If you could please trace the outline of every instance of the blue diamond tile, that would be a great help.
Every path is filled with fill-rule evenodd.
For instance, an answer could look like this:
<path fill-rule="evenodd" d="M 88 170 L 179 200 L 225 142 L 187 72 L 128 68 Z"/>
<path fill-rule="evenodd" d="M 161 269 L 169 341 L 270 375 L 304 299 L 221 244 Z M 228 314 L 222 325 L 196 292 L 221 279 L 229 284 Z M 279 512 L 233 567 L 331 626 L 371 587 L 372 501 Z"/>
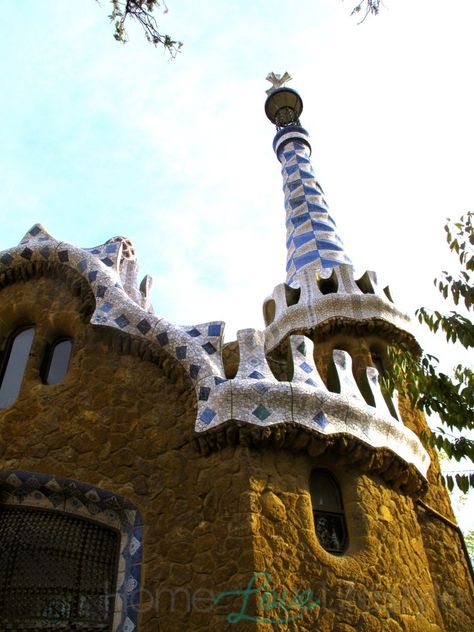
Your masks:
<path fill-rule="evenodd" d="M 305 362 L 303 362 L 299 365 L 302 370 L 307 373 L 311 373 L 313 370 L 311 366 L 307 363 Z"/>
<path fill-rule="evenodd" d="M 114 322 L 121 328 L 122 328 L 126 327 L 129 323 L 129 321 L 127 317 L 123 314 L 118 317 L 119 318 L 114 319 Z"/>
<path fill-rule="evenodd" d="M 50 255 L 50 249 L 48 246 L 44 246 L 44 247 L 40 249 L 40 254 L 44 257 L 42 258 L 48 259 Z"/>
<path fill-rule="evenodd" d="M 263 421 L 268 418 L 271 414 L 271 411 L 270 411 L 261 404 L 259 404 L 252 413 L 255 416 L 261 421 Z"/>
<path fill-rule="evenodd" d="M 215 385 L 219 385 L 223 383 L 227 382 L 227 379 L 225 379 L 215 376 L 214 379 Z"/>
<path fill-rule="evenodd" d="M 256 379 L 263 379 L 264 377 L 265 376 L 258 371 L 256 370 L 254 371 L 248 375 L 249 378 Z"/>
<path fill-rule="evenodd" d="M 208 424 L 213 420 L 216 415 L 215 411 L 207 407 L 205 409 L 200 416 L 201 421 L 202 421 L 206 424 Z"/>
<path fill-rule="evenodd" d="M 166 346 L 169 342 L 169 340 L 167 332 L 162 332 L 156 336 L 157 340 L 161 346 Z"/>
<path fill-rule="evenodd" d="M 196 379 L 200 370 L 200 366 L 199 365 L 191 364 L 189 370 L 190 377 L 193 379 Z"/>
<path fill-rule="evenodd" d="M 261 393 L 264 393 L 268 391 L 269 390 L 269 386 L 266 385 L 261 382 L 258 382 L 254 387 L 255 389 Z"/>
<path fill-rule="evenodd" d="M 9 254 L 8 253 L 3 255 L 0 257 L 0 261 L 5 265 L 9 265 L 13 260 L 13 257 Z"/>
<path fill-rule="evenodd" d="M 210 324 L 208 328 L 208 335 L 211 336 L 220 336 L 221 334 L 221 324 Z"/>
<path fill-rule="evenodd" d="M 116 252 L 118 245 L 117 243 L 111 243 L 106 246 L 105 251 L 108 253 L 112 253 Z"/>
<path fill-rule="evenodd" d="M 313 421 L 315 421 L 320 427 L 324 429 L 328 424 L 329 423 L 326 417 L 323 412 L 319 413 L 313 417 Z"/>
<path fill-rule="evenodd" d="M 101 259 L 102 263 L 103 263 L 107 266 L 111 267 L 113 264 L 113 260 L 108 257 L 104 257 L 106 258 Z"/>
<path fill-rule="evenodd" d="M 312 386 L 317 387 L 317 383 L 311 378 L 307 378 L 309 379 L 305 380 L 305 383 Z"/>
<path fill-rule="evenodd" d="M 78 267 L 81 272 L 83 272 L 86 270 L 87 266 L 87 261 L 85 258 L 78 263 Z"/>
<path fill-rule="evenodd" d="M 89 281 L 93 282 L 96 280 L 98 272 L 97 270 L 93 270 L 88 273 L 88 277 Z"/>
<path fill-rule="evenodd" d="M 30 260 L 32 256 L 33 252 L 30 248 L 25 248 L 21 253 L 21 257 L 26 258 L 24 259 Z"/>
<path fill-rule="evenodd" d="M 301 341 L 299 345 L 297 346 L 297 350 L 303 355 L 305 355 L 306 351 L 306 345 L 304 341 Z"/>
<path fill-rule="evenodd" d="M 179 359 L 181 360 L 186 358 L 187 352 L 187 346 L 183 345 L 184 346 L 177 346 L 175 350 L 176 355 L 177 359 Z"/>
<path fill-rule="evenodd" d="M 30 235 L 35 236 L 40 232 L 40 229 L 36 224 L 29 232 Z"/>
<path fill-rule="evenodd" d="M 206 401 L 209 399 L 209 395 L 211 390 L 209 387 L 201 387 L 199 391 L 199 400 L 202 401 Z"/>
<path fill-rule="evenodd" d="M 96 296 L 102 298 L 105 296 L 107 289 L 107 287 L 105 286 L 99 285 L 97 288 L 96 292 Z"/>
<path fill-rule="evenodd" d="M 100 310 L 106 313 L 110 312 L 110 311 L 113 307 L 112 303 L 106 302 L 101 306 Z"/>
<path fill-rule="evenodd" d="M 144 335 L 146 335 L 151 328 L 151 326 L 148 320 L 146 319 L 142 319 L 137 325 L 137 329 Z"/>
<path fill-rule="evenodd" d="M 212 343 L 208 342 L 203 345 L 202 346 L 202 347 L 209 355 L 214 354 L 217 350 Z"/>
<path fill-rule="evenodd" d="M 69 257 L 68 252 L 67 250 L 63 250 L 58 252 L 58 257 L 59 261 L 64 263 L 69 261 Z"/>
<path fill-rule="evenodd" d="M 197 337 L 201 335 L 201 332 L 196 328 L 192 328 L 191 330 L 187 331 L 187 334 L 192 337 Z"/>

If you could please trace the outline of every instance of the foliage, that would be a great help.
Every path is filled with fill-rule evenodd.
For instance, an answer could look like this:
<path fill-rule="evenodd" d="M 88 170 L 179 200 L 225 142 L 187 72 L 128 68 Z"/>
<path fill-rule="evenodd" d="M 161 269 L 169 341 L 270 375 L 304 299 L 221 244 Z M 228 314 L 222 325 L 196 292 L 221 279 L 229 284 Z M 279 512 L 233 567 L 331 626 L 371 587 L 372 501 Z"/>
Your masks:
<path fill-rule="evenodd" d="M 382 4 L 382 0 L 361 0 L 354 8 L 351 13 L 351 15 L 362 14 L 362 18 L 359 23 L 359 24 L 365 21 L 365 20 L 370 14 L 374 15 L 378 15 L 380 8 Z"/>
<path fill-rule="evenodd" d="M 474 463 L 474 440 L 465 435 L 474 429 L 474 370 L 459 363 L 449 375 L 439 370 L 439 363 L 437 358 L 429 354 L 416 355 L 407 345 L 390 349 L 392 368 L 384 379 L 385 385 L 390 391 L 396 388 L 414 406 L 428 414 L 437 414 L 443 425 L 424 439 L 458 461 L 465 457 Z M 424 308 L 417 310 L 417 319 L 435 333 L 442 332 L 449 343 L 458 343 L 467 349 L 474 348 L 474 324 L 468 316 L 474 307 L 474 214 L 470 211 L 455 223 L 448 222 L 445 227 L 447 242 L 451 251 L 456 254 L 460 265 L 460 271 L 456 274 L 444 271 L 439 279 L 435 279 L 435 284 L 444 299 L 451 299 L 456 307 L 464 310 L 465 314 L 453 310 L 446 314 Z M 447 487 L 452 490 L 455 483 L 464 493 L 474 486 L 474 470 L 467 470 L 446 477 Z"/>
<path fill-rule="evenodd" d="M 474 530 L 472 530 L 463 536 L 469 553 L 469 557 L 470 557 L 472 563 L 474 563 Z"/>
<path fill-rule="evenodd" d="M 114 36 L 117 41 L 124 43 L 127 41 L 126 21 L 134 20 L 140 24 L 148 41 L 156 46 L 163 45 L 173 58 L 179 52 L 182 46 L 182 42 L 174 40 L 171 36 L 162 34 L 158 29 L 158 24 L 153 14 L 154 11 L 162 7 L 165 14 L 168 10 L 166 4 L 161 0 L 110 0 L 112 7 L 112 11 L 109 17 L 114 24 L 115 29 Z"/>
<path fill-rule="evenodd" d="M 171 36 L 162 34 L 158 29 L 158 24 L 153 12 L 162 7 L 165 14 L 168 10 L 165 0 L 109 0 L 112 5 L 112 10 L 109 16 L 115 27 L 114 36 L 117 41 L 124 43 L 128 40 L 126 25 L 127 21 L 134 20 L 140 24 L 148 41 L 157 46 L 162 44 L 172 57 L 175 57 L 182 47 L 182 42 L 175 40 Z M 362 15 L 361 24 L 371 14 L 378 15 L 383 0 L 361 0 L 353 9 L 350 15 Z"/>

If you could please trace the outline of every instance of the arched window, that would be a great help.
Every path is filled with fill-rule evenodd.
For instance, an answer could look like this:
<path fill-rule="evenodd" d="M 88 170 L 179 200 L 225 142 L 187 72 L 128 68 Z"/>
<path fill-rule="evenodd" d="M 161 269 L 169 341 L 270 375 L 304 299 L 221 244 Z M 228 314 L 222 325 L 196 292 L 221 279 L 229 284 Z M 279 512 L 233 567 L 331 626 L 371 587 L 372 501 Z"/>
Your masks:
<path fill-rule="evenodd" d="M 42 373 L 43 384 L 53 385 L 61 381 L 67 373 L 71 356 L 73 343 L 71 338 L 66 338 L 62 337 L 57 339 L 49 348 L 46 353 L 41 373 Z"/>
<path fill-rule="evenodd" d="M 34 335 L 34 327 L 30 326 L 16 330 L 10 337 L 7 342 L 4 359 L 0 371 L 0 409 L 10 406 L 16 399 L 20 390 Z"/>
<path fill-rule="evenodd" d="M 326 551 L 335 554 L 342 554 L 347 547 L 347 530 L 345 522 L 344 511 L 339 487 L 332 475 L 328 472 L 324 470 L 313 470 L 310 481 L 310 489 L 316 534 L 321 545 Z"/>

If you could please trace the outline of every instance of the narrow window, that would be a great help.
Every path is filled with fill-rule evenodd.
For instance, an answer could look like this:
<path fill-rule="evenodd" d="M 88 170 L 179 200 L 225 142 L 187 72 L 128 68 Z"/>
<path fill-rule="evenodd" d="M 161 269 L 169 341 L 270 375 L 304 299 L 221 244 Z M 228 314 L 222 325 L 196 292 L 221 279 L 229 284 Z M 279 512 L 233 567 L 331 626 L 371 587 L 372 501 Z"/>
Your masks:
<path fill-rule="evenodd" d="M 118 531 L 83 518 L 60 512 L 21 507 L 0 506 L 0 536 L 1 540 L 0 559 L 2 571 L 0 578 L 0 629 L 5 630 L 90 630 L 107 632 L 111 631 L 115 596 L 120 535 Z"/>
<path fill-rule="evenodd" d="M 0 374 L 0 409 L 10 406 L 16 399 L 19 393 L 31 347 L 34 335 L 34 327 L 28 327 L 15 331 L 7 342 L 5 357 Z"/>
<path fill-rule="evenodd" d="M 43 382 L 49 385 L 57 384 L 59 382 L 64 378 L 68 370 L 70 360 L 72 351 L 72 340 L 69 338 L 60 338 L 53 343 L 46 354 L 42 372 Z"/>
<path fill-rule="evenodd" d="M 316 534 L 321 545 L 326 551 L 335 554 L 342 554 L 347 547 L 347 532 L 341 496 L 339 488 L 335 480 L 329 472 L 322 470 L 314 470 L 311 476 L 310 483 L 310 489 Z"/>

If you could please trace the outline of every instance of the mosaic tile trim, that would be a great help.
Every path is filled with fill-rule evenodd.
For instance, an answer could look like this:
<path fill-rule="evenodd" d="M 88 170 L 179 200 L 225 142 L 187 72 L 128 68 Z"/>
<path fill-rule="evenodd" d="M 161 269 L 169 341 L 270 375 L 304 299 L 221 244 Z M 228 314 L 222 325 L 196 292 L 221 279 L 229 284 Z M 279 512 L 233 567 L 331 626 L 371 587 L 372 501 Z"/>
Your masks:
<path fill-rule="evenodd" d="M 140 579 L 142 560 L 143 538 L 143 524 L 140 512 L 131 502 L 126 499 L 85 483 L 41 473 L 13 470 L 0 470 L 0 504 L 29 506 L 64 512 L 88 518 L 119 530 L 121 534 L 121 544 L 119 558 L 117 590 L 115 605 L 113 632 L 133 632 L 138 629 L 139 607 L 136 600 Z"/>
<path fill-rule="evenodd" d="M 384 321 L 414 337 L 412 321 L 408 315 L 396 307 L 391 300 L 388 288 L 382 289 L 378 282 L 376 273 L 367 271 L 360 279 L 355 279 L 353 265 L 341 264 L 328 271 L 320 271 L 309 265 L 300 271 L 296 277 L 299 288 L 299 296 L 295 304 L 288 305 L 287 294 L 287 284 L 280 284 L 275 287 L 271 296 L 267 297 L 264 302 L 264 313 L 272 313 L 273 319 L 265 328 L 265 345 L 268 350 L 275 348 L 289 335 L 298 331 L 314 329 L 335 318 L 344 318 L 356 321 L 369 321 L 375 319 Z M 325 282 L 330 282 L 330 288 L 324 286 Z"/>
<path fill-rule="evenodd" d="M 317 181 L 311 164 L 309 138 L 307 132 L 299 126 L 292 126 L 277 133 L 274 143 L 275 152 L 282 165 L 283 187 L 285 198 L 287 237 L 287 284 L 294 285 L 296 273 L 311 263 L 320 269 L 331 268 L 341 263 L 350 263 L 350 259 L 344 251 L 344 247 L 336 231 L 336 225 L 330 214 L 322 189 Z"/>
<path fill-rule="evenodd" d="M 352 375 L 351 358 L 345 351 L 334 351 L 334 359 L 341 387 L 339 394 L 327 390 L 316 368 L 313 357 L 313 343 L 303 336 L 291 336 L 290 345 L 294 370 L 292 381 L 279 383 L 270 371 L 263 349 L 263 333 L 248 329 L 237 333 L 242 362 L 235 379 L 225 380 L 208 377 L 200 382 L 200 388 L 203 395 L 198 402 L 198 411 L 195 429 L 198 434 L 219 428 L 224 424 L 234 421 L 270 428 L 275 425 L 288 422 L 326 436 L 343 433 L 359 439 L 372 448 L 387 448 L 408 463 L 413 464 L 424 478 L 430 463 L 430 458 L 416 435 L 391 414 L 379 387 L 376 369 L 370 367 L 367 376 L 373 396 L 373 406 L 366 403 Z"/>
<path fill-rule="evenodd" d="M 192 381 L 196 382 L 208 375 L 224 376 L 221 353 L 224 325 L 221 320 L 187 327 L 175 326 L 144 308 L 148 298 L 141 293 L 152 283 L 149 277 L 145 277 L 140 290 L 136 284 L 136 264 L 129 241 L 124 238 L 115 238 L 98 247 L 85 249 L 55 240 L 41 225 L 37 224 L 31 228 L 18 246 L 0 253 L 0 274 L 17 267 L 36 261 L 55 263 L 72 268 L 82 276 L 89 285 L 96 299 L 96 308 L 91 318 L 91 324 L 114 328 L 135 337 L 139 337 L 160 348 L 182 364 Z M 128 247 L 128 255 L 123 254 Z"/>
<path fill-rule="evenodd" d="M 297 274 L 301 287 L 299 300 L 288 308 L 285 285 L 277 286 L 272 299 L 275 303 L 275 320 L 263 332 L 247 329 L 238 333 L 241 362 L 235 380 L 226 380 L 221 355 L 224 325 L 221 321 L 178 327 L 144 309 L 126 290 L 120 274 L 120 262 L 117 253 L 126 244 L 112 240 L 97 248 L 81 249 L 53 239 L 40 225 L 35 225 L 18 247 L 0 253 L 0 274 L 31 262 L 46 261 L 74 269 L 87 281 L 96 299 L 96 308 L 91 318 L 91 324 L 114 328 L 161 348 L 184 367 L 195 386 L 198 403 L 196 434 L 209 431 L 233 420 L 268 428 L 286 422 L 329 436 L 338 433 L 345 433 L 363 441 L 372 448 L 386 447 L 412 465 L 425 477 L 430 459 L 416 436 L 390 415 L 372 375 L 368 376 L 372 383 L 374 406 L 367 405 L 350 382 L 347 359 L 336 353 L 336 359 L 342 387 L 340 395 L 327 391 L 314 365 L 310 341 L 293 335 L 291 339 L 294 373 L 291 382 L 277 382 L 267 363 L 265 353 L 293 331 L 311 328 L 332 317 L 348 315 L 360 321 L 366 318 L 385 318 L 399 327 L 407 324 L 408 318 L 394 308 L 387 296 L 379 291 L 374 275 L 366 277 L 362 286 L 371 293 L 361 291 L 353 277 L 352 265 L 341 265 L 317 272 L 321 277 L 330 274 L 337 280 L 337 291 L 326 295 L 320 289 L 311 266 L 304 266 Z"/>

